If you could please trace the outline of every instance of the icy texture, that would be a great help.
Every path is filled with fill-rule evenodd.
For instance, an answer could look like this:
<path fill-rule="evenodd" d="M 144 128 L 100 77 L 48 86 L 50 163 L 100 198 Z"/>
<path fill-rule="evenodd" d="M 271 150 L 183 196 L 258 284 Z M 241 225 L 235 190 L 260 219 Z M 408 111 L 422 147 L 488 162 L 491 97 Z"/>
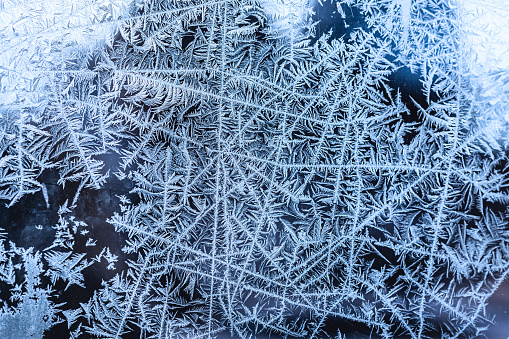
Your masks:
<path fill-rule="evenodd" d="M 29 193 L 43 194 L 49 207 L 54 203 L 39 179 L 44 170 L 58 169 L 60 184 L 75 183 L 69 204 L 61 207 L 53 245 L 45 249 L 23 249 L 1 239 L 0 278 L 12 297 L 0 312 L 0 334 L 27 333 L 21 326 L 31 326 L 35 338 L 53 326 L 67 326 L 71 337 L 120 338 L 131 331 L 145 338 L 206 338 L 224 335 L 247 338 L 263 332 L 282 337 L 318 338 L 341 335 L 341 324 L 349 322 L 388 339 L 402 334 L 413 338 L 474 336 L 484 331 L 492 319 L 485 311 L 488 300 L 509 273 L 507 206 L 508 180 L 504 136 L 496 133 L 506 125 L 486 113 L 494 106 L 476 92 L 469 76 L 462 18 L 451 1 L 340 1 L 335 4 L 344 17 L 359 11 L 368 23 L 336 39 L 327 34 L 312 41 L 315 24 L 304 18 L 297 28 L 271 25 L 259 2 L 238 0 L 204 1 L 148 1 L 133 3 L 128 11 L 105 2 L 79 2 L 42 11 L 2 2 L 1 58 L 0 149 L 0 197 L 11 207 Z M 107 221 L 128 238 L 123 249 L 128 269 L 116 269 L 117 255 L 105 247 L 95 258 L 88 251 L 98 239 L 88 238 L 84 249 L 75 245 L 88 237 L 87 224 L 74 218 L 73 209 L 86 189 L 101 189 L 112 177 L 135 182 L 136 202 L 122 195 L 120 210 Z M 76 307 L 58 298 L 57 286 L 87 286 L 86 270 L 93 265 L 117 273 Z M 403 99 L 389 77 L 403 66 L 420 75 L 423 97 Z M 103 163 L 106 154 L 120 154 L 118 166 Z M 106 26 L 103 43 L 93 43 Z M 37 24 L 25 18 L 27 14 L 41 19 Z M 82 36 L 89 31 L 93 33 L 84 46 Z M 45 321 L 30 324 L 34 316 Z"/>

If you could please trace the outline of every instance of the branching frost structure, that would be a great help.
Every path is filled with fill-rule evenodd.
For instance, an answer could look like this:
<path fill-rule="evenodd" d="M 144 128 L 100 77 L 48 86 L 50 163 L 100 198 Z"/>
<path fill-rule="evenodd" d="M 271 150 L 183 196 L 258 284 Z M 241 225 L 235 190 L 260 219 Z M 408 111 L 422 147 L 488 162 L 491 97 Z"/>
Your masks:
<path fill-rule="evenodd" d="M 82 270 L 105 259 L 112 270 L 117 259 L 107 248 L 95 259 L 74 249 L 74 235 L 87 226 L 65 216 L 72 208 L 62 206 L 55 242 L 44 254 L 4 244 L 0 264 L 2 281 L 13 287 L 16 303 L 0 311 L 10 327 L 28 312 L 43 312 L 47 320 L 38 333 L 66 318 L 71 335 L 116 338 L 137 330 L 145 338 L 233 336 L 247 338 L 261 332 L 286 337 L 320 338 L 341 333 L 330 333 L 330 322 L 359 323 L 385 338 L 401 335 L 417 338 L 436 336 L 459 338 L 479 335 L 491 321 L 485 310 L 489 298 L 509 273 L 507 245 L 507 175 L 505 145 L 492 136 L 501 123 L 482 114 L 493 107 L 476 94 L 465 62 L 467 49 L 462 43 L 461 7 L 446 1 L 338 1 L 343 14 L 358 10 L 368 23 L 337 38 L 327 34 L 313 39 L 316 23 L 304 20 L 297 27 L 272 24 L 257 1 L 230 0 L 148 1 L 135 2 L 120 15 L 109 12 L 96 21 L 30 31 L 13 34 L 7 27 L 0 34 L 14 41 L 0 52 L 2 77 L 0 195 L 11 206 L 25 195 L 45 188 L 37 179 L 44 170 L 57 168 L 61 184 L 77 182 L 71 205 L 76 204 L 83 189 L 100 189 L 112 175 L 100 156 L 113 152 L 121 157 L 114 176 L 134 182 L 139 202 L 132 203 L 124 196 L 119 211 L 107 221 L 128 237 L 123 251 L 135 259 L 74 310 L 52 301 L 51 285 L 60 280 L 69 285 L 87 286 Z M 403 66 L 420 75 L 424 100 L 412 97 L 405 102 L 396 88 L 391 88 L 390 76 Z M 97 27 L 110 27 L 105 42 L 85 47 L 70 43 L 63 48 L 69 32 L 93 31 Z M 33 37 L 34 46 L 15 57 L 7 50 Z M 52 283 L 46 291 L 39 287 L 42 264 Z M 14 270 L 26 271 L 24 283 L 15 286 Z M 21 256 L 25 266 L 11 264 L 14 256 Z"/>

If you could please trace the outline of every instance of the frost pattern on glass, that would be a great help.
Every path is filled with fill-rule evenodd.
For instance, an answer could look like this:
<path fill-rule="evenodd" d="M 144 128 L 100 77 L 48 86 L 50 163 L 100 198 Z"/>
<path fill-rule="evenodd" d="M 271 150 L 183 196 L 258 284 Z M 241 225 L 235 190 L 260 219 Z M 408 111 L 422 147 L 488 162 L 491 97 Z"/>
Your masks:
<path fill-rule="evenodd" d="M 29 333 L 39 338 L 53 326 L 66 326 L 71 338 L 120 338 L 132 332 L 143 338 L 210 338 L 224 335 L 245 338 L 264 333 L 285 337 L 319 338 L 342 335 L 340 323 L 363 325 L 382 337 L 472 337 L 486 330 L 492 319 L 485 311 L 489 299 L 509 273 L 507 143 L 506 122 L 489 113 L 508 106 L 505 98 L 494 103 L 479 94 L 469 72 L 461 7 L 451 1 L 336 1 L 336 6 L 343 19 L 355 12 L 361 13 L 367 24 L 347 31 L 340 37 L 328 33 L 315 38 L 316 24 L 310 17 L 280 25 L 262 11 L 267 2 L 240 0 L 145 1 L 124 5 L 116 1 L 46 2 L 47 9 L 34 2 L 0 2 L 2 13 L 0 63 L 0 198 L 11 208 L 29 194 L 43 194 L 47 208 L 55 203 L 40 178 L 43 171 L 56 170 L 71 199 L 58 212 L 59 223 L 52 226 L 55 240 L 48 248 L 20 248 L 6 237 L 0 239 L 0 280 L 9 292 L 0 311 L 0 333 L 7 337 Z M 133 181 L 136 200 L 120 195 L 121 206 L 107 221 L 127 238 L 120 254 L 105 246 L 96 257 L 89 252 L 101 240 L 89 234 L 88 225 L 72 214 L 86 190 L 100 190 L 111 179 Z M 87 286 L 87 269 L 115 272 L 113 279 L 104 279 L 91 298 L 71 307 L 58 297 L 57 286 Z M 423 98 L 404 98 L 389 79 L 403 66 L 420 76 Z M 115 154 L 119 164 L 107 164 L 104 157 Z M 126 258 L 125 269 L 117 268 L 120 258 Z"/>

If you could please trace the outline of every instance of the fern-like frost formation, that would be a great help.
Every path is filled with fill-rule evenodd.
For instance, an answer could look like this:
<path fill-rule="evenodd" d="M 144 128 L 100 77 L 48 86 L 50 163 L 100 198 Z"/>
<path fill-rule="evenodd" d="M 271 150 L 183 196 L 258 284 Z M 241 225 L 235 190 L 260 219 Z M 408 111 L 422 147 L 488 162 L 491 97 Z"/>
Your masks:
<path fill-rule="evenodd" d="M 507 139 L 507 98 L 489 99 L 479 86 L 481 75 L 471 72 L 472 51 L 466 41 L 465 8 L 460 1 L 373 0 L 332 0 L 339 19 L 332 30 L 324 29 L 308 3 L 294 0 L 143 0 L 131 2 L 103 0 L 33 2 L 4 0 L 0 2 L 0 193 L 5 211 L 25 205 L 32 195 L 44 200 L 42 208 L 53 212 L 56 222 L 37 226 L 35 232 L 47 229 L 52 239 L 47 245 L 12 242 L 16 231 L 7 223 L 0 241 L 0 333 L 4 338 L 51 337 L 64 332 L 69 338 L 252 338 L 267 335 L 277 338 L 350 338 L 352 325 L 371 337 L 468 338 L 482 335 L 499 320 L 486 311 L 490 298 L 509 275 L 509 253 Z M 102 220 L 121 245 L 110 243 L 75 211 L 91 192 L 105 190 L 118 205 Z M 419 81 L 410 95 L 392 79 L 406 69 Z M 484 80 L 502 84 L 498 93 L 509 93 L 507 69 L 482 75 Z M 131 187 L 116 196 L 106 188 L 113 180 Z M 65 300 L 67 289 L 89 291 L 73 300 Z M 58 189 L 68 200 L 61 204 L 54 194 Z M 352 25 L 353 13 L 363 19 L 362 24 Z M 45 179 L 56 175 L 55 186 Z"/>

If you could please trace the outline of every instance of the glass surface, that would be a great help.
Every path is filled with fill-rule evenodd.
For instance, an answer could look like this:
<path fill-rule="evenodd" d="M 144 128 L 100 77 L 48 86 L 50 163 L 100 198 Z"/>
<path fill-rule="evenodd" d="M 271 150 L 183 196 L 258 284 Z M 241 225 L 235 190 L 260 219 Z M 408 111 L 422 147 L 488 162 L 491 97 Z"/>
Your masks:
<path fill-rule="evenodd" d="M 509 1 L 401 0 L 163 0 L 0 1 L 0 338 L 499 338 L 508 337 L 509 211 L 508 125 L 509 121 Z"/>

